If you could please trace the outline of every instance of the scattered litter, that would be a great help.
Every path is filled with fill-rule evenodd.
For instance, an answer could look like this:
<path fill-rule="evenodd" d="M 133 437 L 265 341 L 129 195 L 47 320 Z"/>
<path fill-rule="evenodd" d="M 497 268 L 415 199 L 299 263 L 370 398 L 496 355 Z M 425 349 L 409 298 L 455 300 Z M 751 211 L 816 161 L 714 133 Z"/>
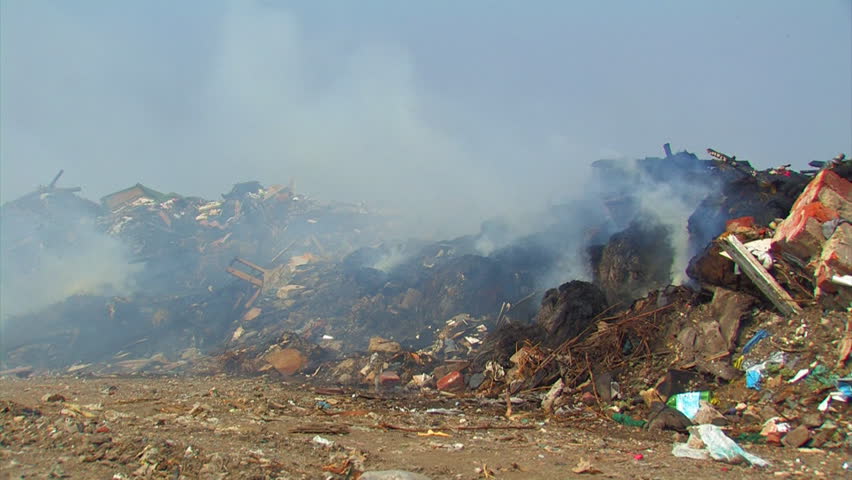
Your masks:
<path fill-rule="evenodd" d="M 746 370 L 746 387 L 752 389 L 757 390 L 761 389 L 762 374 L 762 370 L 757 367 L 753 367 Z"/>
<path fill-rule="evenodd" d="M 399 470 L 389 470 L 385 471 L 371 471 L 363 472 L 358 478 L 361 480 L 430 480 L 430 478 L 421 474 L 417 473 Z"/>
<path fill-rule="evenodd" d="M 835 391 L 828 394 L 824 400 L 818 405 L 817 409 L 821 412 L 825 412 L 829 409 L 831 402 L 835 401 L 840 402 L 848 402 L 850 398 L 843 393 L 839 391 Z"/>
<path fill-rule="evenodd" d="M 708 402 L 711 400 L 711 393 L 708 391 L 697 391 L 695 392 L 687 392 L 674 395 L 666 402 L 668 406 L 675 408 L 678 410 L 691 420 L 695 417 L 701 405 L 701 401 Z"/>
<path fill-rule="evenodd" d="M 775 434 L 780 435 L 786 433 L 790 431 L 790 427 L 789 423 L 782 421 L 782 419 L 778 417 L 773 417 L 768 420 L 764 423 L 759 435 L 766 437 Z"/>
<path fill-rule="evenodd" d="M 770 464 L 763 459 L 745 451 L 731 439 L 725 435 L 718 426 L 707 424 L 694 426 L 689 428 L 690 435 L 687 443 L 676 443 L 672 451 L 674 456 L 698 459 L 711 459 L 733 464 L 738 464 L 744 461 L 753 466 L 765 467 Z"/>
<path fill-rule="evenodd" d="M 836 385 L 839 391 L 847 397 L 852 398 L 852 378 L 841 378 L 837 380 Z"/>
<path fill-rule="evenodd" d="M 334 442 L 318 435 L 317 435 L 312 438 L 312 443 L 323 446 L 324 447 L 332 447 L 334 444 Z"/>
<path fill-rule="evenodd" d="M 806 368 L 798 371 L 798 372 L 787 382 L 792 384 L 797 382 L 803 379 L 809 375 L 810 371 L 810 369 Z"/>
<path fill-rule="evenodd" d="M 747 354 L 762 340 L 769 337 L 769 333 L 764 329 L 759 329 L 753 336 L 744 346 L 742 350 L 742 354 Z"/>
<path fill-rule="evenodd" d="M 459 415 L 463 414 L 463 411 L 459 409 L 435 408 L 431 408 L 424 411 L 428 414 L 443 415 Z"/>
<path fill-rule="evenodd" d="M 581 474 L 598 474 L 603 473 L 602 471 L 593 466 L 591 462 L 587 459 L 581 459 L 578 463 L 572 470 L 574 473 Z"/>
<path fill-rule="evenodd" d="M 640 420 L 636 419 L 627 414 L 619 413 L 615 413 L 611 416 L 613 420 L 620 424 L 633 427 L 644 427 L 648 423 L 644 420 Z"/>

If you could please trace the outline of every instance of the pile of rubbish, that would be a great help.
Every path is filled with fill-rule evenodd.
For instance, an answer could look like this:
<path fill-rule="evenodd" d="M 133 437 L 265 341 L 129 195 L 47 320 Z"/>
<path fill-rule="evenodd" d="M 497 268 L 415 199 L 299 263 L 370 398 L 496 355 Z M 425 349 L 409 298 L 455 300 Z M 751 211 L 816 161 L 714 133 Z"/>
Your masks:
<path fill-rule="evenodd" d="M 384 395 L 402 388 L 425 395 L 475 395 L 512 405 L 532 404 L 554 418 L 593 407 L 623 425 L 690 433 L 690 441 L 675 446 L 675 454 L 764 464 L 736 444 L 761 442 L 811 448 L 852 446 L 852 425 L 843 416 L 852 393 L 852 376 L 847 361 L 852 351 L 852 163 L 840 156 L 810 172 L 793 172 L 786 166 L 760 172 L 733 157 L 708 148 L 709 161 L 683 151 L 674 155 L 666 144 L 666 156 L 629 162 L 601 161 L 595 164 L 595 182 L 603 193 L 596 203 L 552 207 L 549 223 L 536 233 L 514 238 L 500 221 L 485 222 L 477 234 L 441 242 L 383 242 L 390 219 L 359 205 L 324 204 L 295 193 L 293 188 L 240 182 L 218 201 L 160 193 L 139 184 L 106 197 L 97 205 L 52 184 L 2 207 L 4 257 L 16 258 L 16 276 L 36 271 L 47 252 L 73 255 L 88 231 L 119 242 L 135 270 L 130 292 L 81 292 L 39 309 L 5 318 L 2 374 L 30 375 L 45 372 L 92 374 L 237 373 L 275 375 L 336 386 L 367 388 Z M 545 285 L 567 256 L 583 264 L 583 270 L 554 289 Z M 580 224 L 576 212 L 599 207 Z M 689 278 L 674 278 L 685 265 Z M 647 195 L 661 191 L 665 202 Z"/>

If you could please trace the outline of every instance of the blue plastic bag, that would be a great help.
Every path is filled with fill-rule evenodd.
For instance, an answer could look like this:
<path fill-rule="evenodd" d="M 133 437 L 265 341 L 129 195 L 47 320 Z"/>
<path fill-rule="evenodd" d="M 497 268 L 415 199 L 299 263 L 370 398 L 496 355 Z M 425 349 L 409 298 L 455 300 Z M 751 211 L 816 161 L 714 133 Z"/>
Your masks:
<path fill-rule="evenodd" d="M 746 384 L 747 388 L 753 389 L 759 391 L 761 387 L 760 385 L 762 380 L 762 373 L 758 368 L 753 368 L 746 371 Z"/>

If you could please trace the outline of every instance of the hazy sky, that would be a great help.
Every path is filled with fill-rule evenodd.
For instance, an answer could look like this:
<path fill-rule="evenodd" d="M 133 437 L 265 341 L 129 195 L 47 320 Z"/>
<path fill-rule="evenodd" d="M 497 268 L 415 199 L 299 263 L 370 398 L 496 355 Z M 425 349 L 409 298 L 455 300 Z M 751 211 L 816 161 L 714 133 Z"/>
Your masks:
<path fill-rule="evenodd" d="M 812 159 L 828 159 L 842 151 L 852 155 L 852 3 L 848 0 L 792 1 L 439 1 L 419 2 L 371 1 L 95 1 L 0 0 L 0 199 L 5 202 L 48 182 L 61 167 L 66 170 L 61 185 L 82 187 L 90 199 L 139 182 L 160 190 L 214 198 L 238 181 L 257 179 L 266 184 L 296 182 L 297 189 L 321 198 L 390 203 L 399 208 L 411 208 L 426 225 L 463 223 L 490 214 L 556 200 L 581 186 L 584 167 L 597 158 L 661 155 L 663 143 L 702 154 L 709 146 L 764 167 L 790 163 L 801 169 Z"/>

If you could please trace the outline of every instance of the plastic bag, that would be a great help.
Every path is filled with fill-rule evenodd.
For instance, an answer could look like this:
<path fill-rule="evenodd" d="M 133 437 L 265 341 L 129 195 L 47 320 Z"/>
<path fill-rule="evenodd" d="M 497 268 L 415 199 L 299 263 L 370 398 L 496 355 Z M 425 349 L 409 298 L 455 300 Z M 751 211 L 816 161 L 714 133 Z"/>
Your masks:
<path fill-rule="evenodd" d="M 674 395 L 667 400 L 667 405 L 678 410 L 691 420 L 694 418 L 700 408 L 700 402 L 702 401 L 709 402 L 711 399 L 711 395 L 709 391 L 696 391 L 694 392 L 687 392 Z"/>
<path fill-rule="evenodd" d="M 731 439 L 717 426 L 710 424 L 689 427 L 690 438 L 687 444 L 675 444 L 672 451 L 674 456 L 701 459 L 711 458 L 715 460 L 733 464 L 738 464 L 744 461 L 753 466 L 765 467 L 770 464 L 763 459 L 747 452 Z M 688 445 L 703 444 L 705 448 L 695 448 Z"/>
<path fill-rule="evenodd" d="M 611 416 L 613 420 L 623 425 L 637 427 L 645 427 L 646 421 L 642 420 L 638 420 L 633 418 L 629 415 L 620 413 L 615 413 Z"/>

